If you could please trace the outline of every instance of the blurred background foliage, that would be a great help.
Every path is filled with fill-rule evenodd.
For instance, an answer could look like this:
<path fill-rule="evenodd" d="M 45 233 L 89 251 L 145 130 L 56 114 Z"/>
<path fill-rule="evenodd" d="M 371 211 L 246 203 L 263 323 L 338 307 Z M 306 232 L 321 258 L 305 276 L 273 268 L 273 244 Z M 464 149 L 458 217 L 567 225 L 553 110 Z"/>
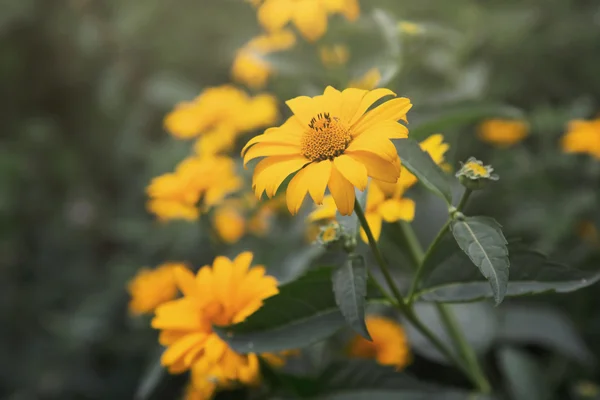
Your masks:
<path fill-rule="evenodd" d="M 0 153 L 0 397 L 11 399 L 85 399 L 132 398 L 149 362 L 156 357 L 156 335 L 143 319 L 132 319 L 127 313 L 126 283 L 141 265 L 153 266 L 168 260 L 186 260 L 197 266 L 209 262 L 218 250 L 199 224 L 181 222 L 158 224 L 145 210 L 145 187 L 151 178 L 170 169 L 188 153 L 190 145 L 172 139 L 163 131 L 162 118 L 177 102 L 192 98 L 206 87 L 227 82 L 235 50 L 260 31 L 253 8 L 240 0 L 4 0 L 0 5 L 0 82 L 2 131 Z M 323 41 L 335 41 L 338 34 L 348 37 L 352 66 L 358 74 L 373 66 L 362 64 L 375 43 L 358 37 L 375 25 L 385 40 L 390 28 L 379 19 L 415 21 L 426 30 L 423 35 L 403 35 L 395 46 L 398 62 L 382 61 L 394 77 L 388 86 L 412 99 L 411 126 L 425 126 L 434 116 L 446 117 L 443 131 L 452 148 L 448 160 L 454 167 L 471 154 L 494 165 L 502 180 L 474 199 L 471 209 L 493 215 L 506 227 L 504 231 L 581 268 L 597 268 L 599 240 L 593 233 L 583 240 L 575 234 L 582 219 L 600 224 L 598 205 L 600 164 L 587 157 L 560 154 L 557 142 L 569 119 L 591 117 L 600 110 L 600 4 L 595 0 L 412 1 L 362 0 L 363 17 L 356 26 L 334 23 Z M 529 119 L 533 132 L 524 143 L 509 151 L 497 150 L 475 139 L 474 123 L 496 105 L 510 105 L 506 111 Z M 592 288 L 563 297 L 546 297 L 568 311 L 580 333 L 597 356 L 600 352 L 600 298 Z M 298 76 L 306 70 L 282 71 L 271 87 L 283 99 L 323 88 L 328 77 L 299 82 Z M 423 240 L 431 237 L 444 217 L 444 208 L 422 197 L 415 225 Z M 551 378 L 576 384 L 580 378 L 594 379 L 593 373 L 563 368 L 559 358 Z M 503 361 L 523 356 L 505 351 Z M 377 7 L 385 14 L 370 14 Z"/>

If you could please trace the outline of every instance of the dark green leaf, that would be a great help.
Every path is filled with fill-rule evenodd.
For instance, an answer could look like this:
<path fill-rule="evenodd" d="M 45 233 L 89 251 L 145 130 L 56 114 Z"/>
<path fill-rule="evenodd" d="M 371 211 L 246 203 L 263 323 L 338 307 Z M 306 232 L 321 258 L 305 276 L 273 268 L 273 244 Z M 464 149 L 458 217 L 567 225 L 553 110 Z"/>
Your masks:
<path fill-rule="evenodd" d="M 391 367 L 385 367 L 370 361 L 354 360 L 332 364 L 319 379 L 323 394 L 315 398 L 321 400 L 387 400 L 396 398 L 406 400 L 452 400 L 485 399 L 468 392 L 453 388 L 443 387 L 427 382 L 420 381 L 407 374 L 398 372 Z"/>
<path fill-rule="evenodd" d="M 501 303 L 505 295 L 508 283 L 510 262 L 508 256 L 507 242 L 502 232 L 501 227 L 494 219 L 487 217 L 468 217 L 463 220 L 455 220 L 450 224 L 450 228 L 455 239 L 462 250 L 468 255 L 471 260 L 480 270 L 483 275 L 490 283 L 494 296 L 495 301 L 497 305 Z"/>
<path fill-rule="evenodd" d="M 333 269 L 327 266 L 311 271 L 294 281 L 280 287 L 280 293 L 266 300 L 261 308 L 242 323 L 217 329 L 217 333 L 236 351 L 242 353 L 257 352 L 274 352 L 290 349 L 304 347 L 328 337 L 345 325 L 345 321 L 336 304 L 331 285 L 331 276 Z M 381 299 L 375 287 L 368 285 L 367 289 L 370 300 L 376 301 Z"/>
<path fill-rule="evenodd" d="M 463 126 L 477 122 L 483 119 L 495 117 L 521 119 L 524 117 L 524 113 L 519 109 L 510 106 L 498 104 L 470 104 L 468 105 L 462 105 L 446 111 L 419 123 L 411 124 L 410 135 L 414 138 L 419 140 L 425 138 L 431 134 L 442 132 L 446 132 L 451 129 Z"/>
<path fill-rule="evenodd" d="M 361 255 L 350 255 L 346 262 L 336 269 L 332 274 L 333 288 L 336 302 L 342 314 L 350 326 L 358 333 L 367 339 L 372 340 L 367 329 L 365 321 L 365 307 L 367 287 L 367 271 L 364 259 Z"/>
<path fill-rule="evenodd" d="M 411 139 L 400 139 L 395 141 L 397 150 L 403 165 L 418 178 L 420 182 L 424 184 L 427 188 L 445 199 L 448 204 L 452 201 L 452 196 L 450 186 L 446 175 L 432 159 L 428 153 L 422 150 L 419 144 L 415 141 Z"/>
<path fill-rule="evenodd" d="M 515 400 L 545 400 L 550 398 L 548 391 L 547 379 L 544 375 L 540 367 L 533 358 L 523 351 L 510 347 L 506 347 L 501 350 L 499 354 L 499 359 L 501 370 L 503 371 L 511 398 Z"/>
<path fill-rule="evenodd" d="M 426 271 L 424 280 L 418 294 L 422 300 L 441 302 L 467 302 L 493 297 L 493 293 L 489 284 L 477 269 L 473 268 L 471 262 L 464 252 L 460 249 L 451 235 L 446 234 L 424 267 Z M 544 255 L 535 251 L 524 249 L 521 244 L 508 245 L 511 270 L 511 279 L 508 283 L 506 295 L 510 297 L 555 292 L 562 293 L 574 291 L 588 286 L 600 280 L 600 271 L 592 271 L 580 270 L 549 261 Z"/>
<path fill-rule="evenodd" d="M 183 393 L 184 388 L 188 381 L 188 377 L 184 374 L 178 375 L 169 374 L 167 370 L 160 364 L 160 353 L 162 353 L 162 347 L 156 358 L 151 364 L 143 376 L 134 396 L 134 400 L 157 400 L 172 396 L 178 393 Z"/>
<path fill-rule="evenodd" d="M 523 344 L 535 344 L 551 348 L 565 356 L 591 366 L 595 361 L 591 351 L 587 347 L 566 315 L 557 310 L 548 307 L 538 306 L 511 306 L 502 310 L 501 320 L 502 324 L 496 335 L 499 340 Z"/>

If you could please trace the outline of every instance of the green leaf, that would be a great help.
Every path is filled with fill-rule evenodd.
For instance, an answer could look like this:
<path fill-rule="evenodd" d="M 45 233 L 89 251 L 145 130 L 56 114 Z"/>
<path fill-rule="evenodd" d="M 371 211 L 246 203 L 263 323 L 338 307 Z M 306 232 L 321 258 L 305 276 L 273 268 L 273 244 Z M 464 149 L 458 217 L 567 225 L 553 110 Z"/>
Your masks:
<path fill-rule="evenodd" d="M 405 373 L 397 372 L 394 368 L 383 366 L 371 361 L 353 360 L 332 364 L 319 378 L 322 394 L 314 399 L 323 400 L 386 400 L 390 399 L 417 400 L 481 400 L 487 398 L 461 390 L 449 387 L 443 387 L 427 382 L 423 382 Z"/>
<path fill-rule="evenodd" d="M 575 327 L 568 317 L 558 310 L 544 306 L 526 305 L 528 306 L 511 306 L 502 309 L 501 319 L 502 323 L 497 333 L 497 338 L 502 341 L 528 345 L 533 344 L 550 348 L 569 358 L 576 360 L 583 364 L 590 366 L 595 362 L 593 354 L 582 340 Z"/>
<path fill-rule="evenodd" d="M 504 374 L 511 397 L 510 398 L 516 400 L 546 400 L 550 398 L 548 391 L 547 378 L 536 361 L 528 354 L 520 350 L 510 347 L 506 347 L 501 350 L 499 354 L 500 367 Z"/>
<path fill-rule="evenodd" d="M 506 246 L 507 242 L 502 232 L 501 227 L 494 219 L 487 217 L 467 217 L 464 219 L 451 221 L 450 228 L 455 239 L 462 250 L 468 255 L 471 260 L 480 270 L 483 275 L 489 282 L 493 292 L 496 305 L 501 303 L 506 293 L 508 283 L 510 262 L 508 257 L 509 253 Z"/>
<path fill-rule="evenodd" d="M 223 340 L 227 341 L 234 350 L 241 353 L 257 352 L 255 353 L 273 352 L 304 347 L 324 339 L 330 336 L 345 325 L 345 320 L 336 303 L 332 289 L 331 277 L 333 269 L 329 267 L 323 267 L 310 271 L 298 279 L 280 287 L 280 293 L 266 300 L 261 308 L 240 324 L 220 328 L 215 330 Z M 370 301 L 379 301 L 381 297 L 376 288 L 368 283 L 367 290 Z"/>
<path fill-rule="evenodd" d="M 440 302 L 467 302 L 493 297 L 494 294 L 489 284 L 477 269 L 473 268 L 471 262 L 464 252 L 460 249 L 451 235 L 446 234 L 424 266 L 425 270 L 423 283 L 417 293 L 421 300 Z M 589 286 L 600 280 L 600 271 L 593 271 L 581 270 L 546 260 L 546 256 L 538 252 L 525 249 L 518 243 L 508 245 L 511 270 L 511 279 L 508 283 L 506 296 L 511 297 L 546 293 L 551 292 L 563 293 L 570 292 Z"/>
<path fill-rule="evenodd" d="M 423 139 L 432 134 L 442 132 L 446 132 L 451 129 L 474 123 L 487 118 L 497 118 L 520 119 L 524 118 L 524 114 L 522 110 L 514 107 L 500 104 L 469 104 L 458 106 L 452 109 L 445 111 L 418 123 L 411 124 L 410 134 L 413 139 Z"/>
<path fill-rule="evenodd" d="M 160 364 L 160 356 L 163 351 L 161 347 L 155 358 L 148 367 L 146 372 L 144 373 L 134 396 L 134 400 L 157 400 L 173 396 L 174 394 L 183 393 L 185 385 L 188 383 L 188 376 L 185 374 L 177 375 L 169 374 L 167 370 Z"/>
<path fill-rule="evenodd" d="M 332 274 L 333 288 L 336 302 L 347 323 L 358 333 L 362 336 L 371 341 L 372 340 L 367 329 L 365 321 L 365 307 L 367 287 L 367 270 L 364 259 L 361 255 L 354 254 L 349 256 L 345 263 L 336 269 Z"/>
<path fill-rule="evenodd" d="M 450 205 L 452 197 L 450 186 L 446 175 L 432 159 L 428 153 L 422 150 L 419 144 L 415 141 L 411 139 L 400 139 L 395 141 L 396 147 L 402 163 L 406 168 L 418 178 L 420 182 L 426 186 L 427 188 L 443 198 Z"/>

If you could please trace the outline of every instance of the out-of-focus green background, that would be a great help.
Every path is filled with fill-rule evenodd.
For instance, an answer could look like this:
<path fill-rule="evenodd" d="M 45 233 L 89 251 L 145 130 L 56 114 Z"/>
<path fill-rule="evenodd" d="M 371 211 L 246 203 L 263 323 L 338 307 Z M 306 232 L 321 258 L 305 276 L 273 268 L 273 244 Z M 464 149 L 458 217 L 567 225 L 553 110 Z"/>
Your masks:
<path fill-rule="evenodd" d="M 260 30 L 251 6 L 239 0 L 2 0 L 0 8 L 0 399 L 131 399 L 149 362 L 155 358 L 156 338 L 144 319 L 131 319 L 127 313 L 126 282 L 141 265 L 155 265 L 168 260 L 208 261 L 212 254 L 196 223 L 159 224 L 146 213 L 144 188 L 151 177 L 170 170 L 187 152 L 190 145 L 171 139 L 162 128 L 162 117 L 179 101 L 192 98 L 205 87 L 227 82 L 234 51 Z M 530 139 L 535 155 L 552 145 L 569 118 L 591 116 L 600 109 L 600 3 L 596 0 L 513 0 L 491 1 L 463 0 L 361 0 L 364 15 L 377 6 L 396 18 L 419 22 L 439 35 L 437 39 L 410 39 L 402 44 L 406 62 L 395 81 L 397 91 L 412 98 L 418 116 L 419 104 L 443 110 L 447 103 L 506 103 L 523 109 L 531 119 L 537 134 Z M 592 212 L 595 198 L 585 197 L 575 178 L 567 177 L 580 204 L 570 197 L 550 204 L 549 198 L 562 190 L 548 183 L 559 168 L 521 180 L 520 197 L 529 194 L 560 213 L 569 207 L 569 221 L 551 224 L 547 214 L 505 217 L 504 221 L 553 253 L 571 229 L 573 220 Z M 455 150 L 450 160 L 453 164 L 471 154 L 484 156 L 492 150 L 476 141 L 469 126 L 448 136 Z M 600 333 L 599 317 L 586 334 Z M 525 160 L 522 166 L 530 171 L 535 162 Z M 489 213 L 504 215 L 498 207 Z M 550 237 L 538 235 L 551 230 Z"/>

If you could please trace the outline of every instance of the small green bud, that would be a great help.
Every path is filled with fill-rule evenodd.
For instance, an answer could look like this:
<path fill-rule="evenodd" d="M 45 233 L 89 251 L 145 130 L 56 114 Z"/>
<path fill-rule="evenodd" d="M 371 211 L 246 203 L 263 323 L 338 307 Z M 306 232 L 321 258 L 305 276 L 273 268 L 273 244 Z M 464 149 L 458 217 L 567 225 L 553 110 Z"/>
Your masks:
<path fill-rule="evenodd" d="M 471 156 L 465 163 L 461 163 L 461 168 L 457 171 L 456 176 L 461 184 L 467 188 L 473 190 L 482 189 L 490 181 L 496 181 L 499 179 L 498 175 L 491 173 L 495 170 L 489 165 L 483 165 L 483 162 Z"/>

